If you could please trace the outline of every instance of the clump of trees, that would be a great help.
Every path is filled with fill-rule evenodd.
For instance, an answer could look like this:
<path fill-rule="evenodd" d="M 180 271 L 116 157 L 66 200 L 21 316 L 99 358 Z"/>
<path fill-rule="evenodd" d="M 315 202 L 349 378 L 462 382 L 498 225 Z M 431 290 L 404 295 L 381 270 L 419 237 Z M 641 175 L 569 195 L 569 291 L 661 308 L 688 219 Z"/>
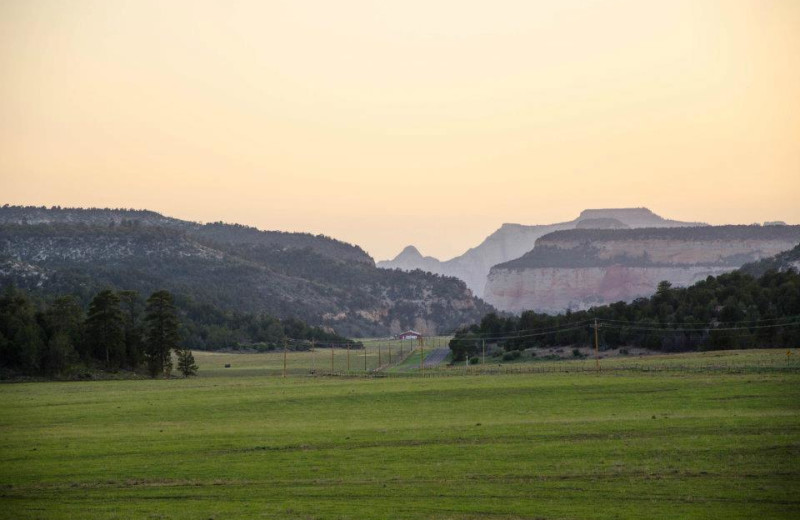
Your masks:
<path fill-rule="evenodd" d="M 190 350 L 181 347 L 180 340 L 181 323 L 170 292 L 162 290 L 155 292 L 144 303 L 137 292 L 102 290 L 93 297 L 86 312 L 74 296 L 60 296 L 48 304 L 34 302 L 28 293 L 9 286 L 0 296 L 0 369 L 7 373 L 50 377 L 67 376 L 93 369 L 109 371 L 146 369 L 152 377 L 170 376 L 172 368 L 172 351 L 177 353 L 179 371 L 185 376 L 196 374 L 197 368 Z"/>
<path fill-rule="evenodd" d="M 184 376 L 196 375 L 198 369 L 191 350 L 244 350 L 267 351 L 282 349 L 287 339 L 297 340 L 288 343 L 291 350 L 309 349 L 312 342 L 359 345 L 349 339 L 294 318 L 279 319 L 266 313 L 254 314 L 222 309 L 207 303 L 198 303 L 185 295 L 174 295 L 164 290 L 155 291 L 145 301 L 138 291 L 104 289 L 82 301 L 79 295 L 57 296 L 50 300 L 46 295 L 29 293 L 13 286 L 7 286 L 0 294 L 0 378 L 22 375 L 48 377 L 79 377 L 94 370 L 113 372 L 144 370 L 153 377 L 170 376 L 174 368 L 173 359 L 177 360 L 176 368 Z"/>
<path fill-rule="evenodd" d="M 670 352 L 718 349 L 796 347 L 800 344 L 800 274 L 791 268 L 783 271 L 769 270 L 758 277 L 738 271 L 708 278 L 687 288 L 674 288 L 667 282 L 661 282 L 653 297 L 636 299 L 630 303 L 620 302 L 556 316 L 527 311 L 518 316 L 500 316 L 494 313 L 486 314 L 480 323 L 459 330 L 449 344 L 455 361 L 480 353 L 483 342 L 500 345 L 508 352 L 539 347 L 566 346 L 588 346 L 594 344 L 594 332 L 591 327 L 596 318 L 600 323 L 599 338 L 601 348 L 635 346 Z"/>

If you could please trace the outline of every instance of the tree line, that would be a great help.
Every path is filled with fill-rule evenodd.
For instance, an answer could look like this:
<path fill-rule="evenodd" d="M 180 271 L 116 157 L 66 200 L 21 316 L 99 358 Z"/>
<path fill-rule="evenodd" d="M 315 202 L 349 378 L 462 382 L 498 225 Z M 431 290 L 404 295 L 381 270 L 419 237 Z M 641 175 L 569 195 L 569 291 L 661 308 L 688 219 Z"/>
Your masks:
<path fill-rule="evenodd" d="M 179 332 L 181 325 L 171 294 L 164 290 L 153 292 L 144 302 L 136 291 L 102 290 L 93 297 L 86 312 L 76 297 L 70 295 L 57 297 L 50 304 L 36 304 L 25 291 L 8 286 L 0 296 L 0 369 L 7 375 L 17 374 L 35 376 L 60 377 L 83 373 L 91 369 L 110 371 L 145 369 L 151 377 L 170 376 L 173 369 L 172 352 L 176 354 L 178 370 L 185 376 L 196 375 L 197 368 L 191 351 L 181 345 Z"/>
<path fill-rule="evenodd" d="M 486 314 L 480 323 L 459 330 L 449 344 L 456 361 L 477 355 L 484 343 L 501 345 L 508 352 L 538 347 L 594 345 L 594 331 L 591 327 L 595 319 L 600 320 L 599 339 L 601 348 L 632 346 L 670 352 L 719 349 L 797 347 L 800 343 L 800 274 L 792 269 L 781 271 L 770 269 L 758 277 L 739 271 L 708 278 L 686 288 L 674 288 L 666 280 L 660 283 L 655 294 L 648 298 L 639 298 L 630 303 L 620 302 L 554 316 L 525 310 L 520 316 L 504 316 L 493 313 Z"/>

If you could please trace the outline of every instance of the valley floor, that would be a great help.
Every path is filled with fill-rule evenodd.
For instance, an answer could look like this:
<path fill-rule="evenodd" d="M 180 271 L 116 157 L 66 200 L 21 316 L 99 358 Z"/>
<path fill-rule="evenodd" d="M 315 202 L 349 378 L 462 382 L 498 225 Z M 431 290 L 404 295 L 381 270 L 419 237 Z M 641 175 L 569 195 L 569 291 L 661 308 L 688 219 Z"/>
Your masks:
<path fill-rule="evenodd" d="M 507 374 L 372 378 L 279 377 L 281 355 L 270 354 L 270 367 L 246 369 L 247 356 L 227 355 L 238 364 L 226 370 L 218 357 L 198 355 L 201 377 L 187 380 L 149 380 L 0 384 L 0 518 L 219 519 L 242 518 L 355 519 L 368 518 L 525 519 L 708 518 L 797 518 L 800 513 L 800 370 L 791 365 L 757 363 L 765 351 L 742 352 L 740 369 L 751 359 L 752 369 L 714 370 L 705 355 L 683 356 L 677 366 L 698 366 L 699 370 L 620 370 Z"/>

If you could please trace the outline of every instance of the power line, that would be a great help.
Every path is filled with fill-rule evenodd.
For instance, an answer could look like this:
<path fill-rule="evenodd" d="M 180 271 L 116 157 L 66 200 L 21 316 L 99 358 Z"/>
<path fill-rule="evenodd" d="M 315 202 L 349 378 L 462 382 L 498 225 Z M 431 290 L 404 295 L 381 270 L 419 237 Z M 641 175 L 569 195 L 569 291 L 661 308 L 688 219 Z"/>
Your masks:
<path fill-rule="evenodd" d="M 784 320 L 791 320 L 800 319 L 800 315 L 795 316 L 790 316 L 778 318 L 773 318 L 754 320 L 726 321 L 728 322 L 717 322 L 718 325 L 725 324 L 737 324 L 770 322 Z M 691 321 L 676 322 L 669 322 L 663 324 L 665 325 L 707 325 L 709 322 L 699 321 Z M 599 321 L 627 324 L 634 323 L 626 320 L 618 320 L 602 318 L 598 318 Z"/>
<path fill-rule="evenodd" d="M 777 324 L 735 327 L 719 327 L 709 326 L 702 328 L 663 328 L 640 326 L 629 326 L 615 325 L 612 327 L 620 330 L 624 329 L 642 331 L 678 332 L 698 332 L 721 331 L 748 330 L 787 327 L 796 326 L 800 325 L 800 321 L 797 322 Z"/>
<path fill-rule="evenodd" d="M 522 335 L 526 333 L 539 333 L 543 334 L 554 333 L 564 330 L 566 330 L 565 327 L 573 328 L 589 324 L 593 321 L 588 319 L 575 322 L 568 323 L 561 325 L 556 325 L 548 327 L 544 327 L 531 329 L 523 329 L 507 333 L 508 334 L 497 334 L 493 335 L 490 333 L 472 332 L 468 330 L 455 331 L 453 335 L 460 333 L 471 334 L 478 339 L 485 339 L 489 340 L 503 338 L 503 339 L 516 337 L 528 337 Z"/>

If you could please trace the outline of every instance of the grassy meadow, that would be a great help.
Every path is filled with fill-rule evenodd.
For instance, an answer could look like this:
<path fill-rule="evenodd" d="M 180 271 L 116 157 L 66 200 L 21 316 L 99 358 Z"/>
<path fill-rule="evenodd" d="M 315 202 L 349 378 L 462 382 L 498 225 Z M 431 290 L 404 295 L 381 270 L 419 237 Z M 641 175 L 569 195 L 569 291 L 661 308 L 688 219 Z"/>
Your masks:
<path fill-rule="evenodd" d="M 800 515 L 800 372 L 777 351 L 748 351 L 654 358 L 653 363 L 676 363 L 672 368 L 694 365 L 698 370 L 611 370 L 480 375 L 445 372 L 452 377 L 389 377 L 383 378 L 307 377 L 307 353 L 288 353 L 296 377 L 281 378 L 282 354 L 197 354 L 201 376 L 189 379 L 0 384 L 0 518 L 217 519 L 243 518 L 352 519 L 443 518 L 447 519 L 796 518 Z M 734 361 L 753 369 L 701 370 Z M 763 355 L 774 361 L 768 370 Z"/>

